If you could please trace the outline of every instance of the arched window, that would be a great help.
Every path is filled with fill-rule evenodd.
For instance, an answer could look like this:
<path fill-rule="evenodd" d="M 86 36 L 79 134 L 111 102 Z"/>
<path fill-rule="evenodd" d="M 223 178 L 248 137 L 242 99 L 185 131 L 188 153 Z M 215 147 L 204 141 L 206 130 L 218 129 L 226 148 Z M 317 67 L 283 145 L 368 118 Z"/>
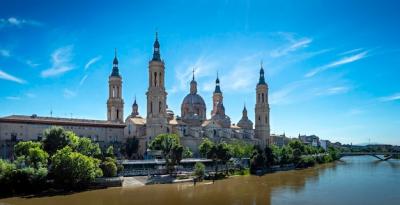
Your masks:
<path fill-rule="evenodd" d="M 157 74 L 158 73 L 154 72 L 154 86 L 157 86 Z"/>
<path fill-rule="evenodd" d="M 261 119 L 260 115 L 258 118 L 259 122 Z"/>
<path fill-rule="evenodd" d="M 264 103 L 264 93 L 262 93 L 262 103 Z"/>
<path fill-rule="evenodd" d="M 115 86 L 113 86 L 112 89 L 112 96 L 114 99 L 115 95 Z"/>
<path fill-rule="evenodd" d="M 117 119 L 119 119 L 119 109 L 117 109 L 116 116 Z"/>
<path fill-rule="evenodd" d="M 256 101 L 260 102 L 260 94 L 258 94 L 258 100 Z"/>
<path fill-rule="evenodd" d="M 161 113 L 162 105 L 161 101 L 159 101 L 159 113 Z"/>
<path fill-rule="evenodd" d="M 162 86 L 162 80 L 161 71 L 159 74 L 159 86 Z"/>

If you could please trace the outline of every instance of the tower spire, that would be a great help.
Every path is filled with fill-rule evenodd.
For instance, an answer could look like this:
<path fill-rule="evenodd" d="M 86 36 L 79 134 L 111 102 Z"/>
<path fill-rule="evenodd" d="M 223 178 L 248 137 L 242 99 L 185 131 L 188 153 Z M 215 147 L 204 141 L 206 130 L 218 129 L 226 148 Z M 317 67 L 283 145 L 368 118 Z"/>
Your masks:
<path fill-rule="evenodd" d="M 261 69 L 260 67 L 260 75 L 258 85 L 266 85 L 264 74 L 263 63 L 263 62 L 261 59 L 260 65 Z"/>
<path fill-rule="evenodd" d="M 115 47 L 115 54 L 113 62 L 113 66 L 111 76 L 120 77 L 118 65 L 117 50 Z"/>
<path fill-rule="evenodd" d="M 155 41 L 153 47 L 154 51 L 153 52 L 153 56 L 152 60 L 155 61 L 161 61 L 160 52 L 159 47 L 160 49 L 160 45 L 158 39 L 158 33 L 156 30 L 155 37 Z"/>
<path fill-rule="evenodd" d="M 218 72 L 217 70 L 217 74 L 216 85 L 214 93 L 222 93 L 220 87 L 220 82 Z"/>

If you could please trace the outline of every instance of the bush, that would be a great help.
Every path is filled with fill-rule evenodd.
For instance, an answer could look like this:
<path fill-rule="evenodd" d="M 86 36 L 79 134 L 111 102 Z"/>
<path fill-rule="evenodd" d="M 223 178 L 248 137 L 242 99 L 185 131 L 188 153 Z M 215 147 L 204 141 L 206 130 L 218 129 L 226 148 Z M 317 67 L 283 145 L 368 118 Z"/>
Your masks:
<path fill-rule="evenodd" d="M 108 157 L 101 163 L 100 167 L 103 173 L 103 176 L 106 177 L 113 177 L 117 176 L 117 168 L 116 161 L 113 159 L 109 157 Z"/>
<path fill-rule="evenodd" d="M 204 164 L 200 162 L 196 162 L 195 166 L 194 167 L 194 171 L 196 176 L 200 178 L 203 178 L 205 174 L 205 166 Z"/>
<path fill-rule="evenodd" d="M 100 160 L 90 157 L 89 157 L 77 152 L 73 152 L 69 146 L 67 146 L 62 149 L 57 151 L 55 155 L 52 158 L 52 167 L 51 171 L 54 177 L 55 183 L 57 185 L 61 185 L 67 188 L 82 188 L 86 187 L 89 183 L 93 182 L 96 177 L 102 176 L 102 172 L 99 168 Z"/>
<path fill-rule="evenodd" d="M 308 156 L 302 156 L 300 159 L 299 163 L 297 167 L 302 168 L 310 167 L 315 165 L 316 161 L 315 161 L 314 157 Z"/>

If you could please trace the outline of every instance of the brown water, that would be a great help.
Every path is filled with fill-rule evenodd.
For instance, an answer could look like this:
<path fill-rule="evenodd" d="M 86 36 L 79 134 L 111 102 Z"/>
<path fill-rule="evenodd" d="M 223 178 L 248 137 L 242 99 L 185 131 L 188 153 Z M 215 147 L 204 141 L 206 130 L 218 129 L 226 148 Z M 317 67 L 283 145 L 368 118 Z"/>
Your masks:
<path fill-rule="evenodd" d="M 156 204 L 171 205 L 188 204 L 192 205 L 199 204 L 216 204 L 220 205 L 227 204 L 298 204 L 303 205 L 324 204 L 329 205 L 346 204 L 353 205 L 357 204 L 370 205 L 400 205 L 400 160 L 379 161 L 371 157 L 346 157 L 340 162 L 319 166 L 303 170 L 280 172 L 266 175 L 262 177 L 252 176 L 241 176 L 219 181 L 213 183 L 199 183 L 195 187 L 191 184 L 153 185 L 134 188 L 113 188 L 84 192 L 68 195 L 47 197 L 25 198 L 10 198 L 0 200 L 0 205 L 5 204 L 56 205 L 77 204 L 94 205 L 130 205 L 142 204 L 151 205 Z"/>

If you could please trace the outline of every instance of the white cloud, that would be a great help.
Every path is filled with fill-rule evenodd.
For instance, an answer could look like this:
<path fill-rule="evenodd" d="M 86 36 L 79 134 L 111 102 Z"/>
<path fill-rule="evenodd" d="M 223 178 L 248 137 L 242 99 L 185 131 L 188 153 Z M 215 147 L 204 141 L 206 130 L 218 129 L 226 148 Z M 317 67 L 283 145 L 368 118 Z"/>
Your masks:
<path fill-rule="evenodd" d="M 6 57 L 10 57 L 10 51 L 9 50 L 1 49 L 0 50 L 0 56 Z"/>
<path fill-rule="evenodd" d="M 365 51 L 351 56 L 345 57 L 344 57 L 336 61 L 332 62 L 328 64 L 315 69 L 309 72 L 304 76 L 307 77 L 312 77 L 320 73 L 329 69 L 334 68 L 339 66 L 357 61 L 367 57 L 368 51 Z"/>
<path fill-rule="evenodd" d="M 65 98 L 70 99 L 68 98 L 72 98 L 76 96 L 76 92 L 69 89 L 64 89 L 64 92 L 63 93 Z"/>
<path fill-rule="evenodd" d="M 342 86 L 336 86 L 338 87 L 333 87 L 320 91 L 319 91 L 315 94 L 320 95 L 330 95 L 341 94 L 349 92 L 351 89 L 350 87 Z"/>
<path fill-rule="evenodd" d="M 312 39 L 308 38 L 303 38 L 299 40 L 291 40 L 291 42 L 290 44 L 272 51 L 271 54 L 270 52 L 271 57 L 277 58 L 278 57 L 284 56 L 299 49 L 304 48 L 309 46 L 312 41 Z"/>
<path fill-rule="evenodd" d="M 34 20 L 26 19 L 19 19 L 15 17 L 9 17 L 8 19 L 0 18 L 0 28 L 6 26 L 13 26 L 17 27 L 30 26 L 40 26 L 44 25 L 40 22 Z"/>
<path fill-rule="evenodd" d="M 26 81 L 17 77 L 16 77 L 4 72 L 5 71 L 0 70 L 0 79 L 8 80 L 11 81 L 16 82 L 20 84 L 22 84 L 26 83 Z"/>
<path fill-rule="evenodd" d="M 59 48 L 54 51 L 51 56 L 52 66 L 51 68 L 42 71 L 41 76 L 46 78 L 47 77 L 57 76 L 62 74 L 73 69 L 74 69 L 74 67 L 71 63 L 73 46 L 69 44 L 69 46 Z"/>
<path fill-rule="evenodd" d="M 87 74 L 83 76 L 79 83 L 80 86 L 83 85 L 86 80 L 88 76 Z"/>
<path fill-rule="evenodd" d="M 383 97 L 380 98 L 380 101 L 384 102 L 393 101 L 400 100 L 400 93 L 396 93 L 394 94 L 389 96 Z"/>
<path fill-rule="evenodd" d="M 343 52 L 338 55 L 346 55 L 350 54 L 364 50 L 363 48 L 356 48 L 358 49 L 354 49 Z"/>
<path fill-rule="evenodd" d="M 99 56 L 95 57 L 91 59 L 86 63 L 84 69 L 85 67 L 85 70 L 89 68 L 90 66 L 98 61 L 102 58 L 102 56 Z"/>
<path fill-rule="evenodd" d="M 295 81 L 285 86 L 279 90 L 272 92 L 269 96 L 269 100 L 270 104 L 274 105 L 279 104 L 289 104 L 293 102 L 294 101 L 293 98 L 294 98 L 293 93 L 295 93 L 294 91 L 298 90 L 300 87 L 304 86 L 306 82 L 304 81 Z"/>
<path fill-rule="evenodd" d="M 17 96 L 9 96 L 5 98 L 8 100 L 20 100 L 21 98 Z"/>
<path fill-rule="evenodd" d="M 347 115 L 352 116 L 359 115 L 365 113 L 365 110 L 358 108 L 354 108 L 350 110 L 349 110 L 347 114 Z"/>

